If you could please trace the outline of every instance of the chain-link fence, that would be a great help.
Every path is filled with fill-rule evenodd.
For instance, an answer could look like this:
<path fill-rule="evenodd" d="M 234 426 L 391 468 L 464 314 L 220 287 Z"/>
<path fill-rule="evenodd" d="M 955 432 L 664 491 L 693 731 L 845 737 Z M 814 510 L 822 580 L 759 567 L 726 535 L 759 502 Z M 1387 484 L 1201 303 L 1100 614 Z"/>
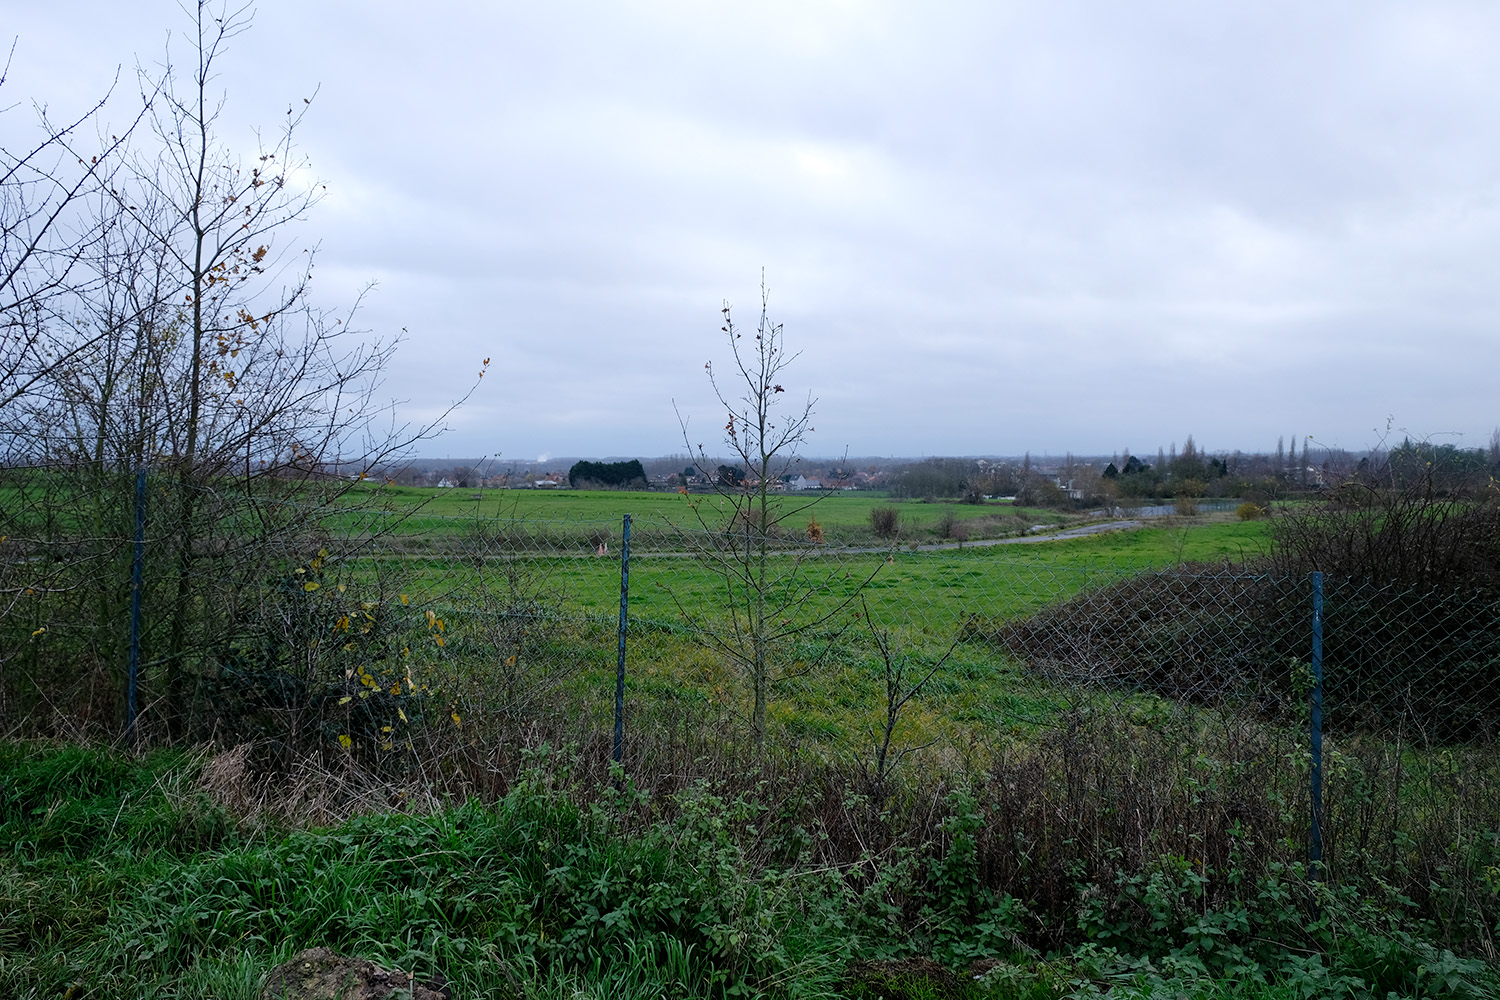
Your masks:
<path fill-rule="evenodd" d="M 143 734 L 328 749 L 378 767 L 401 767 L 414 740 L 461 743 L 487 731 L 589 741 L 623 752 L 627 768 L 643 766 L 643 734 L 676 724 L 685 742 L 712 730 L 800 746 L 848 764 L 881 799 L 902 762 L 908 783 L 966 773 L 1012 804 L 995 829 L 1038 856 L 1079 849 L 1041 814 L 1049 809 L 1108 851 L 1173 851 L 1202 858 L 1234 851 L 1240 830 L 1272 859 L 1312 858 L 1317 873 L 1406 870 L 1418 892 L 1433 865 L 1466 865 L 1474 887 L 1499 863 L 1500 603 L 1489 593 L 1362 584 L 1348 579 L 1142 559 L 1125 566 L 1091 558 L 1087 544 L 1040 545 L 1025 537 L 912 544 L 855 532 L 847 541 L 819 528 L 788 536 L 688 504 L 684 518 L 645 510 L 628 517 L 447 516 L 303 495 L 245 497 L 196 486 L 188 504 L 173 482 L 154 478 L 145 490 L 68 487 L 67 500 L 18 479 L 5 485 L 3 708 L 8 731 L 65 734 L 91 725 L 118 730 L 138 701 Z"/>

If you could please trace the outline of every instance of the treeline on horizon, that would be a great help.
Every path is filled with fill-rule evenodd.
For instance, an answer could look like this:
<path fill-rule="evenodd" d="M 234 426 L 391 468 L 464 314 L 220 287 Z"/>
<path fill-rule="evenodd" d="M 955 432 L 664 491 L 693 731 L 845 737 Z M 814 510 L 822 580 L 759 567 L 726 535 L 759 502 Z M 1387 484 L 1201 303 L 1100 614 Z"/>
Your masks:
<path fill-rule="evenodd" d="M 1171 500 L 1183 497 L 1237 497 L 1259 504 L 1289 493 L 1322 489 L 1359 476 L 1397 487 L 1428 476 L 1438 488 L 1469 492 L 1500 477 L 1500 434 L 1497 430 L 1486 447 L 1471 448 L 1406 439 L 1396 446 L 1362 453 L 1279 440 L 1274 451 L 1255 452 L 1202 450 L 1189 434 L 1180 450 L 1175 443 L 1151 456 L 1125 451 L 1108 456 L 1021 458 L 932 457 L 917 459 L 803 459 L 798 472 L 825 488 L 883 490 L 896 499 L 962 499 L 976 504 L 1005 496 L 1025 505 L 1086 508 L 1129 500 Z M 375 470 L 375 478 L 409 486 L 508 487 L 542 484 L 580 489 L 626 489 L 675 488 L 691 484 L 693 463 L 683 454 L 622 461 L 566 460 L 512 464 L 417 459 Z"/>

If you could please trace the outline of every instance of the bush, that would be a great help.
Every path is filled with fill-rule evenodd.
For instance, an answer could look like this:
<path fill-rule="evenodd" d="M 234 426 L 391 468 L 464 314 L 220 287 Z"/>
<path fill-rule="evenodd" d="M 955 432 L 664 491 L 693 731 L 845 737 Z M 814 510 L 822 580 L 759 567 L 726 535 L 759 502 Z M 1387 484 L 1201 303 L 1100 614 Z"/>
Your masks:
<path fill-rule="evenodd" d="M 994 642 L 1048 678 L 1069 683 L 1147 691 L 1202 705 L 1238 701 L 1268 715 L 1287 717 L 1305 707 L 1312 603 L 1309 575 L 1189 568 L 1143 574 L 1085 593 L 1020 621 L 998 625 L 974 619 L 966 627 L 966 637 Z M 1500 739 L 1500 599 L 1481 591 L 1384 585 L 1325 575 L 1323 605 L 1323 650 L 1325 729 L 1334 733 L 1403 731 L 1411 738 L 1442 743 Z"/>
<path fill-rule="evenodd" d="M 871 527 L 877 537 L 888 540 L 896 538 L 899 532 L 899 512 L 896 507 L 888 505 L 871 509 L 870 514 Z"/>
<path fill-rule="evenodd" d="M 1259 519 L 1265 517 L 1267 512 L 1264 508 L 1252 502 L 1247 501 L 1240 504 L 1236 509 L 1236 514 L 1240 521 L 1247 521 Z"/>
<path fill-rule="evenodd" d="M 967 540 L 969 532 L 969 527 L 964 521 L 960 520 L 954 511 L 948 509 L 939 519 L 935 527 L 939 538 L 943 540 L 957 541 L 962 542 Z"/>
<path fill-rule="evenodd" d="M 1305 651 L 1305 597 L 1294 582 L 1199 567 L 1142 574 L 1088 592 L 1045 609 L 1023 621 L 999 625 L 971 621 L 967 637 L 993 641 L 1046 676 L 1067 682 L 1145 690 L 1202 705 L 1240 698 L 1290 707 L 1294 679 L 1286 664 Z"/>

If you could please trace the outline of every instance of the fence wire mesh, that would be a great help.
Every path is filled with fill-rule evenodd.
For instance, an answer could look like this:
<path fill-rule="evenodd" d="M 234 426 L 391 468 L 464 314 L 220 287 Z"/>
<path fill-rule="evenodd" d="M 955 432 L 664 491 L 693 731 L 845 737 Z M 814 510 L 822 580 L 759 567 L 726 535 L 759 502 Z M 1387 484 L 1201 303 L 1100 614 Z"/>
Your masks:
<path fill-rule="evenodd" d="M 743 727 L 752 714 L 754 671 L 766 671 L 768 735 L 856 762 L 877 790 L 903 760 L 925 760 L 930 771 L 977 758 L 980 742 L 1000 761 L 1023 747 L 1094 740 L 1119 767 L 1060 765 L 1061 796 L 1090 795 L 1098 836 L 1148 852 L 1185 808 L 1205 824 L 1256 829 L 1261 844 L 1307 843 L 1313 766 L 1309 711 L 1320 666 L 1324 733 L 1322 804 L 1326 868 L 1409 859 L 1412 844 L 1478 850 L 1466 832 L 1500 827 L 1500 602 L 1494 594 L 1325 580 L 1322 663 L 1312 661 L 1313 577 L 1228 566 L 1120 565 L 1090 558 L 1087 545 L 1040 547 L 1021 537 L 909 544 L 867 533 L 768 535 L 737 521 L 639 511 L 632 520 L 627 628 L 627 765 L 632 731 L 671 718 L 682 730 Z M 186 504 L 175 484 L 156 476 L 148 493 L 139 678 L 145 731 L 221 741 L 313 742 L 381 767 L 414 740 L 464 740 L 493 721 L 601 742 L 609 730 L 620 621 L 622 525 L 616 518 L 539 519 L 505 514 L 464 517 L 199 488 Z M 4 486 L 2 712 L 9 732 L 66 733 L 86 724 L 117 727 L 125 709 L 132 510 L 128 490 L 69 486 L 67 506 L 33 480 Z M 1230 843 L 1187 830 L 1180 843 Z M 1017 802 L 1013 824 L 1036 805 Z"/>

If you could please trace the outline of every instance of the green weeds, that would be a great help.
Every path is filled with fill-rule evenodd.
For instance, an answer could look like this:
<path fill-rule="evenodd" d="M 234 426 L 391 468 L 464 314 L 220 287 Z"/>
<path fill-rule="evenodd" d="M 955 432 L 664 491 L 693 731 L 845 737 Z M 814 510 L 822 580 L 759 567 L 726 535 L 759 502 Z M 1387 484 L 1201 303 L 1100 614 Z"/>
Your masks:
<path fill-rule="evenodd" d="M 204 757 L 155 754 L 133 760 L 106 750 L 9 744 L 0 749 L 0 996 L 251 998 L 269 968 L 302 948 L 321 945 L 447 981 L 455 997 L 893 997 L 986 1000 L 1096 996 L 1274 1000 L 1320 997 L 1489 997 L 1500 984 L 1492 966 L 1446 949 L 1413 902 L 1374 882 L 1322 887 L 1294 865 L 1257 866 L 1248 840 L 1223 869 L 1168 852 L 1069 875 L 1066 906 L 1075 924 L 1061 927 L 1040 896 L 1031 904 L 1004 890 L 997 876 L 997 835 L 1033 855 L 1041 845 L 1005 831 L 1005 804 L 984 786 L 945 793 L 931 829 L 917 822 L 921 785 L 904 785 L 887 813 L 868 817 L 856 796 L 831 811 L 819 778 L 701 781 L 651 793 L 618 775 L 602 786 L 570 776 L 570 753 L 528 753 L 505 793 L 420 814 L 369 812 L 325 828 L 253 832 L 212 803 Z M 838 847 L 857 828 L 866 845 Z"/>

